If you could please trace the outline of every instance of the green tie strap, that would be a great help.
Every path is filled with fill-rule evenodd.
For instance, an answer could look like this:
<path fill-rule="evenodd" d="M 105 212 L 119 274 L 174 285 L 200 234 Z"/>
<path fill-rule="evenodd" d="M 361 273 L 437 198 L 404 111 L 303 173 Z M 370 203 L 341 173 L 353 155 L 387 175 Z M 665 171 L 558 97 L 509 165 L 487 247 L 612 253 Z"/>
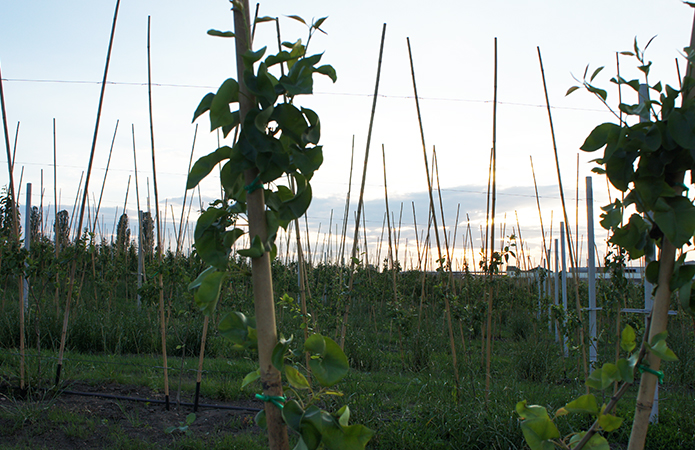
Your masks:
<path fill-rule="evenodd" d="M 280 409 L 282 409 L 284 405 L 283 405 L 286 400 L 286 397 L 282 396 L 269 396 L 261 394 L 256 394 L 255 397 L 260 400 L 264 402 L 270 402 L 274 404 Z"/>
<path fill-rule="evenodd" d="M 648 367 L 644 366 L 640 364 L 637 367 L 640 373 L 644 373 L 645 372 L 650 373 L 654 375 L 658 378 L 660 384 L 663 384 L 664 377 L 664 373 L 661 371 L 656 371 Z"/>

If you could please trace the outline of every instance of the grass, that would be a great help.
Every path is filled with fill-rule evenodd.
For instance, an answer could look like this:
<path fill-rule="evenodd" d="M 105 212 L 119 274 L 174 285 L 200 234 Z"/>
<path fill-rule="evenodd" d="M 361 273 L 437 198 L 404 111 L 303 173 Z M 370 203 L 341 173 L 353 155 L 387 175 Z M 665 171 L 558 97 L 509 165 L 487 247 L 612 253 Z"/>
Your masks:
<path fill-rule="evenodd" d="M 524 445 L 514 406 L 523 398 L 554 411 L 585 392 L 577 343 L 566 359 L 559 356 L 559 347 L 547 330 L 547 317 L 536 318 L 536 290 L 521 280 L 499 278 L 495 307 L 490 403 L 485 403 L 485 372 L 479 331 L 484 317 L 483 286 L 478 279 L 466 278 L 459 284 L 459 294 L 450 297 L 455 323 L 461 401 L 457 402 L 441 290 L 434 277 L 425 277 L 426 294 L 422 317 L 418 317 L 421 287 L 420 273 L 399 273 L 399 304 L 396 308 L 386 300 L 384 292 L 390 292 L 390 274 L 358 270 L 345 350 L 352 369 L 338 387 L 345 395 L 326 402 L 325 409 L 336 410 L 345 403 L 351 407 L 351 423 L 363 423 L 377 432 L 368 448 L 383 450 L 422 449 L 522 449 Z M 145 298 L 141 311 L 136 309 L 132 299 L 114 298 L 108 309 L 96 299 L 85 298 L 72 313 L 62 379 L 97 386 L 113 383 L 150 388 L 153 395 L 163 393 L 161 346 L 156 303 Z M 679 316 L 671 319 L 669 343 L 681 361 L 664 365 L 666 384 L 661 387 L 661 422 L 649 430 L 647 449 L 695 448 L 695 352 L 692 323 Z M 235 352 L 213 325 L 229 310 L 253 311 L 248 277 L 239 275 L 223 293 L 218 313 L 213 318 L 207 342 L 201 396 L 219 401 L 246 401 L 261 389 L 257 382 L 242 389 L 239 384 L 246 374 L 256 369 L 255 354 Z M 121 423 L 99 421 L 78 413 L 53 412 L 54 405 L 23 403 L 12 408 L 12 399 L 0 403 L 0 420 L 7 420 L 14 430 L 29 428 L 40 433 L 58 429 L 63 436 L 86 440 L 91 432 L 102 433 L 109 448 L 153 448 L 127 433 L 147 428 L 145 415 L 126 402 L 117 403 Z M 175 401 L 182 360 L 181 401 L 192 401 L 199 358 L 190 349 L 199 349 L 202 319 L 187 291 L 177 284 L 171 295 L 171 306 L 167 312 L 167 346 L 169 354 L 170 400 Z M 55 375 L 58 337 L 62 320 L 50 298 L 45 300 L 40 318 L 33 312 L 27 316 L 27 382 L 32 388 L 50 386 Z M 169 435 L 162 445 L 168 448 L 266 448 L 265 436 L 245 419 L 234 418 L 205 435 Z M 310 272 L 310 289 L 316 296 L 308 300 L 314 328 L 331 337 L 343 309 L 337 284 L 338 268 L 320 265 Z M 16 353 L 16 301 L 7 301 L 0 324 L 0 384 L 17 384 L 18 360 Z M 614 319 L 608 306 L 600 314 L 599 363 L 614 360 Z M 634 386 L 618 407 L 626 424 L 606 437 L 617 446 L 626 444 L 637 391 Z M 284 336 L 301 336 L 301 318 L 285 307 L 277 306 L 278 328 Z M 275 292 L 293 292 L 297 277 L 292 266 L 274 266 Z M 557 418 L 558 427 L 566 434 L 589 427 L 589 418 L 572 416 Z M 642 290 L 630 285 L 627 306 L 640 306 Z M 609 285 L 599 283 L 599 298 L 624 297 Z M 629 322 L 641 333 L 642 317 L 624 316 L 624 322 Z M 42 330 L 40 356 L 37 349 L 36 325 Z M 466 339 L 465 351 L 458 332 L 459 321 Z M 86 280 L 82 293 L 87 297 L 93 290 Z M 608 400 L 609 394 L 597 394 L 599 402 Z M 181 348 L 189 350 L 184 358 Z"/>

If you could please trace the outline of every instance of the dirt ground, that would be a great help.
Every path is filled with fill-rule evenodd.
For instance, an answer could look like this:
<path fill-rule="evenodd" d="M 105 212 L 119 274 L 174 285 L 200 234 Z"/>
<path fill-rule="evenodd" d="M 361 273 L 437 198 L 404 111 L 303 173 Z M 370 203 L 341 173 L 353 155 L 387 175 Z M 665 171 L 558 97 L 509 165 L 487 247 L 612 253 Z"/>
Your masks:
<path fill-rule="evenodd" d="M 35 392 L 22 399 L 22 395 L 8 386 L 0 386 L 0 448 L 57 449 L 86 449 L 141 448 L 134 443 L 149 444 L 155 448 L 175 447 L 177 441 L 188 438 L 201 439 L 207 442 L 219 441 L 224 435 L 246 433 L 261 433 L 254 421 L 255 411 L 263 406 L 261 402 L 252 400 L 230 403 L 201 398 L 200 404 L 234 407 L 240 409 L 222 409 L 200 406 L 195 419 L 188 429 L 165 432 L 166 427 L 186 426 L 186 416 L 194 411 L 192 406 L 177 405 L 174 397 L 171 401 L 169 410 L 162 404 L 121 399 L 71 394 L 67 392 L 79 392 L 110 395 L 116 397 L 134 397 L 143 399 L 164 400 L 164 395 L 145 387 L 114 384 L 95 386 L 84 384 L 71 384 L 59 395 L 54 392 Z M 191 398 L 181 400 L 192 402 Z"/>

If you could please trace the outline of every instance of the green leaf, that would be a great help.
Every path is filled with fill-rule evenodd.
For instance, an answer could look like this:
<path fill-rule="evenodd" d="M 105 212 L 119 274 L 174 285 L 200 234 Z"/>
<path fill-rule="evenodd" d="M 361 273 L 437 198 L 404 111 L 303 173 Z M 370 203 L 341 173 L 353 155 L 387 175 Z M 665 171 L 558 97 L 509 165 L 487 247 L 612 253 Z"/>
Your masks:
<path fill-rule="evenodd" d="M 634 329 L 630 325 L 626 325 L 621 334 L 621 340 L 620 345 L 623 350 L 629 353 L 633 351 L 636 346 L 636 335 Z"/>
<path fill-rule="evenodd" d="M 297 369 L 289 365 L 285 365 L 284 368 L 288 381 L 291 386 L 296 389 L 309 389 L 310 387 L 308 381 L 304 375 L 300 373 Z"/>
<path fill-rule="evenodd" d="M 318 30 L 328 17 L 324 17 L 320 18 L 312 23 L 312 27 Z"/>
<path fill-rule="evenodd" d="M 268 47 L 264 47 L 255 52 L 251 50 L 249 50 L 241 56 L 244 63 L 245 68 L 252 71 L 253 65 L 263 57 Z"/>
<path fill-rule="evenodd" d="M 223 241 L 225 248 L 231 248 L 238 239 L 245 234 L 244 230 L 237 228 L 233 229 L 225 232 L 223 236 Z"/>
<path fill-rule="evenodd" d="M 309 365 L 315 378 L 322 386 L 329 387 L 335 385 L 347 375 L 349 366 L 347 358 L 341 348 L 331 339 L 318 334 L 314 334 L 305 342 L 304 349 L 312 355 Z"/>
<path fill-rule="evenodd" d="M 287 340 L 283 339 L 279 339 L 274 348 L 272 352 L 271 358 L 271 362 L 276 369 L 282 371 L 284 364 L 285 356 L 287 352 L 292 341 L 292 336 Z"/>
<path fill-rule="evenodd" d="M 345 405 L 339 409 L 336 414 L 338 418 L 340 425 L 344 427 L 348 426 L 350 415 L 350 411 L 349 406 Z"/>
<path fill-rule="evenodd" d="M 364 450 L 369 440 L 375 435 L 374 431 L 362 425 L 357 424 L 349 426 L 325 427 L 322 436 L 327 448 L 331 449 L 348 450 Z"/>
<path fill-rule="evenodd" d="M 649 226 L 639 214 L 632 214 L 627 225 L 620 228 L 616 228 L 609 241 L 623 248 L 629 252 L 631 259 L 637 259 L 645 254 L 645 249 L 649 241 L 648 230 L 649 232 Z"/>
<path fill-rule="evenodd" d="M 645 274 L 647 281 L 653 284 L 658 284 L 658 276 L 660 268 L 660 264 L 658 260 L 655 260 L 650 262 L 647 266 Z"/>
<path fill-rule="evenodd" d="M 583 448 L 583 449 L 598 450 L 610 450 L 610 446 L 605 438 L 599 434 L 594 434 Z M 586 432 L 581 432 L 572 436 L 569 444 L 571 449 L 575 448 L 576 446 L 582 439 L 585 436 Z"/>
<path fill-rule="evenodd" d="M 247 249 L 241 249 L 236 252 L 241 256 L 253 258 L 258 258 L 262 257 L 265 251 L 260 237 L 257 234 L 253 239 L 251 247 Z"/>
<path fill-rule="evenodd" d="M 604 414 L 605 409 L 607 405 L 602 406 L 598 421 L 599 421 L 599 424 L 604 431 L 609 432 L 613 431 L 620 427 L 623 421 L 623 419 L 614 415 L 608 414 Z"/>
<path fill-rule="evenodd" d="M 599 412 L 595 396 L 592 394 L 586 394 L 572 401 L 565 406 L 564 409 L 571 413 L 587 413 L 597 415 Z"/>
<path fill-rule="evenodd" d="M 297 144 L 302 145 L 301 137 L 307 128 L 308 125 L 301 111 L 295 106 L 289 103 L 280 103 L 275 109 L 272 116 L 272 120 L 275 120 L 282 131 L 283 137 L 287 137 Z"/>
<path fill-rule="evenodd" d="M 653 218 L 656 223 L 664 234 L 675 247 L 679 248 L 688 243 L 695 231 L 695 207 L 688 198 L 679 196 L 677 197 L 663 198 L 659 200 L 655 206 Z"/>
<path fill-rule="evenodd" d="M 617 137 L 621 129 L 620 126 L 613 123 L 603 123 L 595 128 L 586 139 L 584 143 L 580 148 L 584 151 L 589 152 L 595 151 L 605 146 L 610 139 Z"/>
<path fill-rule="evenodd" d="M 588 91 L 593 93 L 597 95 L 605 101 L 607 100 L 607 93 L 604 89 L 597 88 L 585 82 L 585 86 Z"/>
<path fill-rule="evenodd" d="M 225 270 L 228 262 L 228 250 L 223 247 L 222 231 L 225 226 L 224 221 L 227 214 L 225 210 L 219 209 L 213 206 L 199 216 L 194 233 L 195 245 L 196 251 L 203 260 L 209 264 L 221 270 Z"/>
<path fill-rule="evenodd" d="M 299 433 L 301 429 L 301 423 L 304 411 L 296 400 L 293 399 L 286 402 L 282 410 L 282 416 L 284 420 L 288 427 L 294 431 Z"/>
<path fill-rule="evenodd" d="M 668 117 L 668 129 L 671 135 L 676 142 L 683 147 L 690 150 L 695 150 L 695 113 L 694 109 L 684 110 L 680 108 L 675 108 Z"/>
<path fill-rule="evenodd" d="M 214 311 L 218 302 L 222 285 L 228 277 L 228 273 L 215 270 L 206 269 L 201 276 L 205 274 L 198 287 L 194 295 L 195 302 L 200 309 L 205 315 L 210 316 Z"/>
<path fill-rule="evenodd" d="M 293 19 L 302 23 L 308 26 L 304 19 L 297 15 L 289 15 L 285 17 L 287 17 Z"/>
<path fill-rule="evenodd" d="M 243 388 L 261 377 L 260 368 L 256 369 L 258 370 L 249 373 L 245 376 L 240 387 Z"/>
<path fill-rule="evenodd" d="M 579 89 L 581 88 L 578 86 L 573 86 L 569 88 L 565 95 L 567 96 Z"/>
<path fill-rule="evenodd" d="M 201 115 L 208 111 L 215 96 L 216 95 L 212 93 L 207 93 L 203 98 L 199 104 L 194 114 L 192 121 L 193 123 Z"/>
<path fill-rule="evenodd" d="M 616 367 L 617 365 L 621 377 L 624 382 L 630 383 L 634 383 L 634 365 L 636 360 L 621 358 L 616 363 Z"/>
<path fill-rule="evenodd" d="M 316 72 L 327 76 L 335 83 L 337 80 L 337 74 L 334 68 L 330 65 L 324 65 L 317 67 L 315 70 Z"/>
<path fill-rule="evenodd" d="M 590 81 L 593 81 L 596 76 L 604 69 L 604 66 L 600 66 L 602 67 L 597 68 L 592 74 L 590 78 Z"/>
<path fill-rule="evenodd" d="M 255 23 L 257 24 L 260 23 L 269 22 L 273 21 L 272 22 L 276 21 L 276 18 L 268 16 L 264 16 L 262 17 L 258 17 L 255 19 Z"/>
<path fill-rule="evenodd" d="M 235 127 L 239 122 L 239 116 L 232 113 L 229 104 L 239 102 L 239 84 L 235 79 L 229 78 L 223 82 L 212 100 L 210 107 L 210 117 L 211 131 L 221 127 Z"/>
<path fill-rule="evenodd" d="M 689 264 L 684 264 L 686 255 L 685 252 L 679 259 L 675 267 L 670 281 L 669 288 L 673 291 L 678 290 L 687 283 L 691 283 L 695 274 L 695 265 Z"/>
<path fill-rule="evenodd" d="M 256 324 L 255 319 L 246 317 L 245 315 L 239 312 L 231 312 L 224 316 L 220 322 L 218 328 L 220 335 L 243 348 L 257 348 L 257 337 L 255 331 Z"/>
<path fill-rule="evenodd" d="M 320 121 L 318 116 L 313 110 L 306 108 L 301 108 L 301 111 L 308 120 L 310 125 L 304 132 L 302 136 L 302 144 L 305 145 L 308 143 L 314 144 L 318 144 L 320 137 Z"/>
<path fill-rule="evenodd" d="M 678 358 L 672 350 L 668 348 L 665 338 L 664 339 L 656 340 L 658 335 L 654 337 L 653 342 L 650 346 L 650 351 L 661 359 L 665 361 L 678 361 Z"/>
<path fill-rule="evenodd" d="M 601 219 L 600 223 L 602 227 L 607 230 L 611 230 L 619 226 L 622 220 L 622 204 L 617 198 L 614 202 L 601 208 L 605 212 L 601 214 L 602 221 Z"/>
<path fill-rule="evenodd" d="M 679 297 L 681 304 L 681 306 L 685 312 L 691 315 L 695 315 L 695 290 L 692 289 L 692 283 L 687 283 L 679 289 Z"/>
<path fill-rule="evenodd" d="M 235 37 L 235 34 L 231 31 L 221 31 L 213 29 L 211 29 L 207 31 L 207 35 L 214 36 L 227 38 L 231 38 Z"/>
<path fill-rule="evenodd" d="M 264 409 L 261 409 L 256 415 L 254 419 L 256 424 L 262 429 L 265 430 L 267 429 L 267 421 L 265 411 Z"/>
<path fill-rule="evenodd" d="M 549 418 L 546 408 L 536 405 L 527 405 L 527 401 L 524 400 L 516 404 L 516 411 L 523 420 L 521 426 L 524 438 L 527 443 L 532 450 L 552 450 L 556 447 L 549 440 L 561 437 L 559 431 L 553 422 Z"/>
<path fill-rule="evenodd" d="M 614 381 L 621 381 L 621 374 L 616 365 L 611 363 L 605 363 L 602 368 L 597 369 L 592 372 L 586 382 L 586 385 L 598 390 L 603 390 L 611 386 Z"/>
<path fill-rule="evenodd" d="M 232 150 L 227 145 L 219 148 L 212 153 L 200 158 L 191 169 L 191 171 L 188 176 L 186 189 L 192 189 L 197 186 L 199 182 L 207 176 L 217 164 L 224 160 L 229 158 Z"/>

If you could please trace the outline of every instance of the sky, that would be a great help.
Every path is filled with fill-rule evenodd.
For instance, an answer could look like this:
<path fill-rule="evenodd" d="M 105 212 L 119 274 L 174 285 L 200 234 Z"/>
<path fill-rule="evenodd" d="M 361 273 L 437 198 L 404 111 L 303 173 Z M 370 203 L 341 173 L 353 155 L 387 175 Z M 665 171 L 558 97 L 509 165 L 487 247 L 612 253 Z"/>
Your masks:
<path fill-rule="evenodd" d="M 417 263 L 415 222 L 421 234 L 426 228 L 428 196 L 422 143 L 418 124 L 406 38 L 410 40 L 428 159 L 436 148 L 446 231 L 455 240 L 454 267 L 463 256 L 464 233 L 470 226 L 476 261 L 480 245 L 480 228 L 485 222 L 489 156 L 493 141 L 495 38 L 497 42 L 497 236 L 510 235 L 518 220 L 528 265 L 540 264 L 543 244 L 531 165 L 533 159 L 546 240 L 557 239 L 562 215 L 553 147 L 539 63 L 538 47 L 542 57 L 569 220 L 583 241 L 586 236 L 586 181 L 597 155 L 580 152 L 579 148 L 594 126 L 615 119 L 597 99 L 583 90 L 564 96 L 586 69 L 605 66 L 595 83 L 609 91 L 609 104 L 617 105 L 618 91 L 608 80 L 616 74 L 616 52 L 632 49 L 634 39 L 643 46 L 654 36 L 645 56 L 654 62 L 650 79 L 678 86 L 676 59 L 684 69 L 681 51 L 690 41 L 694 11 L 678 0 L 630 0 L 567 2 L 534 0 L 458 1 L 417 2 L 413 1 L 268 1 L 260 3 L 259 16 L 279 17 L 283 41 L 306 40 L 307 28 L 286 16 L 299 15 L 308 20 L 328 16 L 321 33 L 312 38 L 309 53 L 324 53 L 322 63 L 334 65 L 339 79 L 334 85 L 327 77 L 317 77 L 313 95 L 296 99 L 297 104 L 314 109 L 321 117 L 324 163 L 312 180 L 314 199 L 306 222 L 315 260 L 335 252 L 336 232 L 341 233 L 354 142 L 354 160 L 348 242 L 354 233 L 354 212 L 362 174 L 382 29 L 386 23 L 384 53 L 365 184 L 365 210 L 369 261 L 375 264 L 381 238 L 385 208 L 382 145 L 385 155 L 390 210 L 400 228 L 399 255 L 405 268 Z M 154 210 L 153 173 L 147 97 L 147 26 L 150 18 L 154 142 L 160 210 L 172 236 L 172 210 L 178 226 L 196 125 L 194 160 L 215 150 L 218 142 L 205 115 L 192 124 L 193 113 L 203 95 L 214 91 L 227 78 L 236 76 L 233 40 L 207 36 L 207 29 L 232 30 L 231 4 L 224 0 L 181 1 L 121 0 L 89 188 L 89 198 L 96 204 L 104 182 L 98 233 L 109 240 L 116 216 L 126 208 L 134 230 L 137 209 L 133 145 L 136 149 L 140 208 L 147 210 L 147 195 Z M 23 205 L 27 182 L 33 185 L 31 204 L 44 204 L 49 231 L 53 220 L 54 190 L 54 118 L 58 205 L 72 213 L 82 173 L 87 171 L 107 50 L 116 1 L 71 0 L 61 1 L 0 1 L 0 59 L 11 147 L 16 143 L 14 178 Z M 198 209 L 219 196 L 219 181 L 214 175 L 201 184 L 201 197 L 196 193 L 190 220 L 194 222 Z M 274 23 L 259 24 L 253 47 L 277 51 Z M 594 216 L 598 220 L 601 206 L 609 203 L 609 191 L 604 177 L 593 174 Z M 632 57 L 620 56 L 620 73 L 626 80 L 639 77 Z M 596 224 L 597 250 L 604 254 L 606 233 Z M 8 184 L 8 169 L 1 169 L 0 187 Z M 105 184 L 104 177 L 112 141 L 113 151 Z M 2 165 L 7 168 L 7 155 L 2 151 Z"/>

